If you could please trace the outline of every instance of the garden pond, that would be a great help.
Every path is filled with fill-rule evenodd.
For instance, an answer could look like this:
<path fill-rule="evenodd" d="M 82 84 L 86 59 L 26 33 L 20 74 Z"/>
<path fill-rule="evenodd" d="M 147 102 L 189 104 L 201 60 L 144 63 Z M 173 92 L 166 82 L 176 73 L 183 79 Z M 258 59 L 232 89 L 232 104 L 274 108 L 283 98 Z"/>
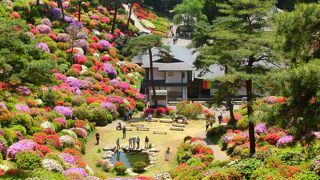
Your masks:
<path fill-rule="evenodd" d="M 132 168 L 136 162 L 142 161 L 146 163 L 148 165 L 150 164 L 149 157 L 148 159 L 148 154 L 139 152 L 125 152 L 127 153 L 121 152 L 115 152 L 112 157 L 110 161 L 113 164 L 118 161 L 123 162 L 128 168 Z"/>

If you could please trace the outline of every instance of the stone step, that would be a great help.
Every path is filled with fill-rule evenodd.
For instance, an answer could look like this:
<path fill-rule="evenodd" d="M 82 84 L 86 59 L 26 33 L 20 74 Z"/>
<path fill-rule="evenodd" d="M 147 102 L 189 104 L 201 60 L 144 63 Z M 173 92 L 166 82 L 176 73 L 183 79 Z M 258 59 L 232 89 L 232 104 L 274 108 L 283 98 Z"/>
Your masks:
<path fill-rule="evenodd" d="M 180 131 L 184 131 L 184 128 L 180 127 L 170 127 L 170 130 Z"/>

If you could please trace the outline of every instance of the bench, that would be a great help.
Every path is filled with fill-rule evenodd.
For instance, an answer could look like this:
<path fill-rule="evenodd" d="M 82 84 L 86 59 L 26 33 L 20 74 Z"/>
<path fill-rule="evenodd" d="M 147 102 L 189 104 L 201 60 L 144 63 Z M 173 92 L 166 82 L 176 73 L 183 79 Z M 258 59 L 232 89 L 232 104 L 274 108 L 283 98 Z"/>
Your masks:
<path fill-rule="evenodd" d="M 133 127 L 126 127 L 126 131 L 133 131 Z"/>
<path fill-rule="evenodd" d="M 184 131 L 184 128 L 180 127 L 170 127 L 170 130 L 180 131 Z"/>
<path fill-rule="evenodd" d="M 138 131 L 149 131 L 149 128 L 147 127 L 138 127 L 140 126 L 136 127 Z"/>
<path fill-rule="evenodd" d="M 131 126 L 134 127 L 144 127 L 144 124 L 140 123 L 131 123 Z"/>
<path fill-rule="evenodd" d="M 158 130 L 154 131 L 153 130 L 153 134 L 160 134 L 167 135 L 167 132 Z"/>
<path fill-rule="evenodd" d="M 185 127 L 185 124 L 181 124 L 173 123 L 172 125 L 176 127 Z"/>
<path fill-rule="evenodd" d="M 159 122 L 166 123 L 172 123 L 172 120 L 168 119 L 160 119 Z"/>

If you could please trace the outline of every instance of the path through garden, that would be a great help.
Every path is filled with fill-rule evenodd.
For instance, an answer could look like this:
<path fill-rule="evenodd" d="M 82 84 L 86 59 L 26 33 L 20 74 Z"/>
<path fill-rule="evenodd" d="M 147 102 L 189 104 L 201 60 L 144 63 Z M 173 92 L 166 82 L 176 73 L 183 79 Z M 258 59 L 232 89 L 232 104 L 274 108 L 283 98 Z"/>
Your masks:
<path fill-rule="evenodd" d="M 147 29 L 143 27 L 143 26 L 140 22 L 140 21 L 134 13 L 133 11 L 131 14 L 131 18 L 134 22 L 136 24 L 134 24 L 136 28 L 138 28 L 140 32 L 149 32 L 151 31 Z M 122 4 L 126 11 L 126 12 L 130 12 L 128 11 L 130 10 L 128 5 L 126 4 Z"/>

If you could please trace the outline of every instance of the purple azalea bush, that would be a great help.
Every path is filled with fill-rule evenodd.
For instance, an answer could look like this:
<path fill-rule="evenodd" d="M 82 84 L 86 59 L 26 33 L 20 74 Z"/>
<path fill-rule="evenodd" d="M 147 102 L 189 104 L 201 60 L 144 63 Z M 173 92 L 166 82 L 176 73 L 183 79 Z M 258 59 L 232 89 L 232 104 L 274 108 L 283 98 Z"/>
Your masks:
<path fill-rule="evenodd" d="M 117 111 L 117 107 L 115 106 L 116 105 L 110 102 L 102 102 L 101 105 L 102 108 L 106 108 L 107 109 L 115 115 Z"/>
<path fill-rule="evenodd" d="M 15 106 L 18 111 L 22 111 L 25 112 L 30 113 L 30 109 L 28 105 L 24 104 L 16 104 L 16 106 Z"/>
<path fill-rule="evenodd" d="M 82 168 L 70 168 L 66 170 L 65 170 L 63 174 L 64 176 L 68 176 L 69 174 L 73 174 L 75 173 L 81 175 L 83 177 L 87 177 L 88 175 L 88 173 Z"/>
<path fill-rule="evenodd" d="M 78 137 L 84 138 L 87 137 L 88 134 L 86 130 L 82 128 L 72 128 L 69 130 L 71 130 L 76 133 Z"/>
<path fill-rule="evenodd" d="M 282 137 L 277 141 L 277 146 L 280 147 L 282 147 L 293 142 L 294 138 L 292 135 L 286 135 Z"/>
<path fill-rule="evenodd" d="M 58 73 L 54 73 L 55 78 L 59 80 L 66 81 L 67 79 L 67 78 L 64 74 Z"/>
<path fill-rule="evenodd" d="M 259 134 L 263 134 L 267 132 L 266 124 L 264 123 L 259 123 L 255 128 L 255 132 Z"/>
<path fill-rule="evenodd" d="M 113 66 L 109 63 L 104 63 L 105 69 L 104 67 L 104 71 L 109 75 L 107 76 L 111 79 L 115 79 L 117 75 L 117 73 Z"/>
<path fill-rule="evenodd" d="M 71 108 L 63 106 L 56 106 L 53 110 L 64 115 L 64 116 L 69 118 L 72 117 L 72 112 L 73 112 Z"/>
<path fill-rule="evenodd" d="M 69 16 L 65 16 L 64 18 L 65 22 L 69 23 L 73 23 L 74 21 L 74 19 L 73 18 Z"/>
<path fill-rule="evenodd" d="M 58 8 L 51 8 L 50 10 L 49 8 L 48 15 L 51 19 L 57 20 L 62 18 L 62 13 L 60 9 Z"/>
<path fill-rule="evenodd" d="M 50 26 L 42 24 L 37 26 L 36 25 L 36 29 L 42 34 L 47 34 L 51 33 L 51 29 Z"/>
<path fill-rule="evenodd" d="M 45 19 L 42 19 L 42 24 L 46 25 L 50 27 L 52 26 L 52 25 L 51 21 L 47 18 L 43 18 Z"/>
<path fill-rule="evenodd" d="M 76 164 L 76 158 L 72 155 L 68 153 L 60 153 L 60 155 L 59 155 L 65 163 L 68 163 L 74 165 Z"/>
<path fill-rule="evenodd" d="M 21 95 L 26 96 L 30 95 L 31 94 L 31 90 L 27 87 L 25 86 L 19 86 L 16 88 L 16 92 L 17 90 Z"/>
<path fill-rule="evenodd" d="M 80 80 L 74 77 L 68 77 L 65 82 L 68 84 L 72 87 L 76 87 L 81 88 L 82 86 L 82 80 Z"/>
<path fill-rule="evenodd" d="M 75 41 L 74 46 L 76 47 L 80 47 L 84 50 L 82 51 L 87 51 L 88 49 L 88 42 L 84 39 L 79 39 Z"/>
<path fill-rule="evenodd" d="M 66 42 L 70 41 L 70 35 L 66 33 L 59 33 L 57 37 L 58 37 L 58 41 L 61 42 Z"/>
<path fill-rule="evenodd" d="M 29 139 L 25 139 L 21 140 L 15 143 L 10 146 L 9 147 L 7 151 L 7 154 L 9 158 L 14 158 L 16 154 L 20 152 L 21 151 L 31 151 L 35 150 L 36 143 Z"/>
<path fill-rule="evenodd" d="M 110 46 L 109 42 L 105 40 L 102 40 L 97 43 L 100 44 L 103 48 L 104 49 L 108 49 Z"/>
<path fill-rule="evenodd" d="M 50 53 L 50 50 L 47 44 L 45 43 L 41 42 L 37 44 L 36 48 L 37 48 L 45 52 Z"/>
<path fill-rule="evenodd" d="M 2 108 L 3 109 L 7 109 L 7 106 L 4 104 L 6 103 L 0 102 L 0 110 Z"/>
<path fill-rule="evenodd" d="M 130 88 L 130 84 L 129 84 L 125 82 L 119 82 L 115 84 L 115 88 L 119 89 L 123 91 L 131 89 Z"/>

